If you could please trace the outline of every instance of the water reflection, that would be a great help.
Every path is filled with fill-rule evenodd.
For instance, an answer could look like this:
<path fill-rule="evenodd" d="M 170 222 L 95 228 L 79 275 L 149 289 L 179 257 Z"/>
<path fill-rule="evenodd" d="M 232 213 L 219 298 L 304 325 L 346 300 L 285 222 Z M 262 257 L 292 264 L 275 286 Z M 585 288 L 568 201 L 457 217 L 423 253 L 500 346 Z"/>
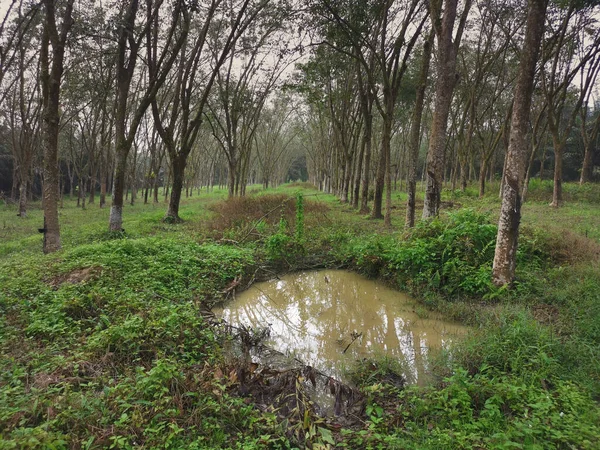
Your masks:
<path fill-rule="evenodd" d="M 232 324 L 242 324 L 253 327 L 271 326 L 271 345 L 279 351 L 296 357 L 303 362 L 331 375 L 339 376 L 343 367 L 356 360 L 385 353 L 406 362 L 408 382 L 422 382 L 426 379 L 427 367 L 423 356 L 430 350 L 442 348 L 458 335 L 465 333 L 465 328 L 431 314 L 426 318 L 419 317 L 415 311 L 415 302 L 405 295 L 351 272 L 331 271 L 304 272 L 286 275 L 279 280 L 259 283 L 242 293 L 222 311 L 223 319 Z"/>

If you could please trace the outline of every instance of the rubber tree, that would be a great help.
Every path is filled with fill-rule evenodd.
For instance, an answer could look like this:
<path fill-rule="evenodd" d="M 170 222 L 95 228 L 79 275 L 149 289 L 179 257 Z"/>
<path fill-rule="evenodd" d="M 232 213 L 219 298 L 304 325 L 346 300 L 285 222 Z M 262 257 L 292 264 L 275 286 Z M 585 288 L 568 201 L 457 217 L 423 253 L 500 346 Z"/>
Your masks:
<path fill-rule="evenodd" d="M 502 200 L 493 266 L 492 277 L 493 283 L 498 286 L 507 285 L 513 281 L 515 274 L 519 227 L 521 218 L 522 192 L 527 164 L 528 148 L 527 134 L 529 129 L 530 112 L 536 65 L 544 29 L 547 5 L 547 0 L 529 0 L 525 36 L 520 58 L 519 73 L 515 88 L 508 150 L 505 165 L 502 195 Z"/>
<path fill-rule="evenodd" d="M 427 40 L 424 42 L 420 68 L 417 81 L 416 95 L 413 114 L 411 121 L 409 151 L 408 171 L 407 182 L 407 205 L 405 222 L 405 226 L 409 228 L 414 226 L 415 222 L 416 196 L 417 172 L 418 155 L 421 144 L 421 125 L 425 101 L 426 90 L 433 44 L 434 33 L 433 28 Z"/>
<path fill-rule="evenodd" d="M 382 15 L 382 23 L 376 52 L 382 89 L 381 100 L 375 97 L 375 104 L 382 118 L 382 125 L 380 155 L 375 182 L 375 193 L 371 218 L 384 218 L 384 222 L 387 226 L 391 226 L 391 191 L 392 187 L 391 178 L 391 143 L 396 112 L 395 110 L 402 81 L 415 45 L 425 24 L 427 17 L 422 11 L 422 3 L 417 0 L 408 1 L 398 12 L 392 8 L 394 2 L 386 2 Z M 385 215 L 382 214 L 383 192 L 386 186 L 386 204 Z M 392 18 L 398 13 L 401 19 L 397 25 Z"/>
<path fill-rule="evenodd" d="M 284 95 L 280 95 L 274 99 L 271 106 L 266 107 L 255 136 L 255 145 L 257 158 L 260 170 L 263 188 L 268 189 L 276 177 L 277 170 L 285 160 L 285 155 L 290 152 L 291 148 L 290 144 L 296 135 L 296 131 L 293 125 L 294 112 L 297 107 L 292 98 Z"/>
<path fill-rule="evenodd" d="M 330 143 L 326 147 L 319 143 L 319 158 L 314 160 L 321 188 L 328 192 L 334 192 L 343 203 L 348 201 L 352 163 L 361 139 L 361 129 L 365 123 L 362 111 L 363 99 L 361 78 L 353 57 L 333 49 L 327 45 L 321 45 L 316 48 L 308 62 L 301 65 L 301 74 L 295 87 L 304 98 L 310 109 L 310 113 L 313 119 L 318 118 L 324 127 L 313 128 L 309 131 L 321 134 L 326 130 Z M 313 143 L 317 143 L 316 134 L 313 138 Z M 364 147 L 364 139 L 360 147 Z M 357 97 L 357 91 L 362 94 Z"/>
<path fill-rule="evenodd" d="M 67 1 L 59 12 L 59 16 L 55 7 L 57 2 L 53 0 L 44 0 L 42 4 L 45 12 L 40 53 L 40 76 L 42 91 L 42 143 L 44 164 L 43 197 L 44 225 L 42 230 L 44 235 L 43 246 L 44 253 L 51 253 L 61 249 L 59 218 L 58 213 L 59 189 L 58 144 L 60 117 L 59 113 L 61 82 L 64 66 L 65 45 L 73 23 L 72 13 L 74 0 Z M 57 23 L 57 18 L 62 19 L 61 24 Z"/>
<path fill-rule="evenodd" d="M 97 167 L 98 180 L 100 187 L 99 208 L 106 207 L 106 197 L 109 190 L 109 179 L 112 166 L 114 143 L 114 106 L 116 92 L 115 85 L 115 74 L 116 70 L 114 57 L 117 53 L 117 44 L 112 37 L 99 33 L 94 39 L 83 41 L 80 53 L 81 67 L 80 72 L 87 74 L 83 87 L 86 91 L 84 101 L 90 102 L 90 106 L 94 114 L 99 116 Z M 110 22 L 107 15 L 111 11 L 110 7 L 103 7 L 101 2 L 98 7 L 91 9 L 91 13 L 87 19 L 87 26 L 93 29 L 95 27 L 106 28 Z M 90 202 L 91 204 L 95 191 L 93 187 L 96 182 L 92 181 L 90 188 Z"/>
<path fill-rule="evenodd" d="M 366 71 L 357 59 L 357 84 L 359 89 L 360 103 L 363 125 L 362 141 L 358 159 L 353 199 L 353 207 L 359 208 L 359 214 L 366 214 L 370 213 L 368 205 L 369 195 L 370 173 L 372 153 L 373 135 L 373 109 L 375 98 L 375 93 L 369 83 Z M 366 66 L 373 68 L 375 62 L 374 53 L 371 53 Z"/>
<path fill-rule="evenodd" d="M 284 71 L 290 63 L 286 39 L 282 31 L 286 29 L 287 10 L 280 5 L 276 7 L 271 5 L 251 23 L 247 33 L 240 42 L 234 42 L 231 50 L 227 55 L 226 62 L 216 74 L 214 91 L 209 98 L 205 117 L 228 162 L 228 196 L 244 195 L 254 138 L 265 103 L 276 87 Z"/>
<path fill-rule="evenodd" d="M 96 184 L 100 184 L 100 208 L 106 205 L 107 184 L 113 141 L 112 136 L 115 93 L 115 56 L 117 52 L 116 42 L 103 33 L 97 32 L 93 39 L 79 39 L 70 52 L 70 70 L 65 74 L 64 102 L 63 108 L 73 122 L 78 124 L 84 164 L 79 164 L 79 168 L 87 167 L 81 172 L 80 185 L 85 185 L 89 194 L 89 204 L 96 203 Z M 88 30 L 105 30 L 111 20 L 106 16 L 111 13 L 111 7 L 103 8 L 101 3 L 99 7 L 82 12 L 81 20 L 76 23 L 76 31 L 85 36 Z M 86 191 L 79 193 L 82 201 Z M 77 168 L 78 164 L 74 162 L 73 166 Z"/>
<path fill-rule="evenodd" d="M 532 113 L 535 118 L 533 121 L 533 125 L 531 133 L 531 149 L 522 194 L 522 201 L 525 202 L 527 197 L 528 190 L 533 168 L 533 164 L 539 149 L 542 145 L 546 138 L 546 131 L 548 123 L 546 119 L 546 110 L 547 104 L 544 102 L 535 102 L 536 98 L 535 95 L 532 101 L 538 105 L 532 105 Z"/>
<path fill-rule="evenodd" d="M 472 1 L 466 0 L 455 36 L 454 30 L 457 13 L 458 0 L 431 0 L 430 5 L 430 14 L 437 41 L 437 77 L 435 87 L 435 101 L 427 157 L 426 186 L 423 214 L 424 219 L 436 217 L 439 213 L 442 185 L 445 168 L 445 157 L 446 135 L 447 126 L 454 88 L 458 80 L 458 75 L 456 71 L 456 58 Z"/>
<path fill-rule="evenodd" d="M 325 88 L 333 130 L 333 134 L 335 146 L 334 165 L 336 174 L 335 179 L 336 193 L 342 203 L 348 203 L 351 179 L 352 165 L 360 137 L 363 122 L 361 118 L 361 108 L 355 94 L 357 87 L 357 76 L 352 64 L 350 64 L 350 70 L 327 77 Z"/>
<path fill-rule="evenodd" d="M 0 105 L 16 89 L 15 86 L 18 82 L 19 67 L 15 73 L 18 76 L 8 77 L 15 65 L 19 63 L 22 53 L 32 47 L 31 37 L 35 33 L 35 29 L 39 22 L 42 9 L 36 4 L 31 4 L 22 0 L 11 0 L 10 3 L 5 1 L 4 15 L 0 22 Z"/>
<path fill-rule="evenodd" d="M 146 111 L 164 83 L 187 37 L 189 30 L 190 14 L 188 2 L 181 0 L 177 0 L 170 5 L 170 9 L 163 6 L 163 1 L 145 0 L 145 17 L 139 25 L 136 20 L 140 9 L 140 0 L 130 0 L 122 4 L 117 40 L 116 83 L 116 95 L 114 119 L 115 127 L 115 163 L 113 179 L 112 200 L 109 221 L 109 231 L 122 231 L 123 208 L 128 157 L 140 123 Z M 147 82 L 136 97 L 132 95 L 131 88 L 141 45 L 147 40 L 161 40 L 160 53 L 157 52 L 154 59 L 155 63 L 147 78 Z M 165 35 L 159 36 L 157 28 L 165 20 L 165 16 L 171 16 L 169 26 L 163 28 Z"/>
<path fill-rule="evenodd" d="M 594 165 L 594 156 L 597 149 L 597 139 L 600 134 L 600 111 L 597 110 L 593 111 L 595 118 L 590 125 L 588 122 L 588 116 L 590 113 L 587 107 L 582 109 L 580 116 L 580 122 L 581 134 L 584 144 L 584 156 L 580 178 L 580 184 L 591 182 Z"/>
<path fill-rule="evenodd" d="M 468 79 L 456 86 L 454 104 L 460 115 L 457 138 L 457 151 L 460 170 L 461 191 L 466 189 L 469 171 L 474 165 L 474 161 L 479 160 L 479 177 L 480 197 L 484 196 L 486 175 L 493 170 L 493 159 L 510 121 L 510 104 L 512 100 L 510 92 L 515 80 L 518 61 L 510 45 L 515 31 L 524 26 L 524 18 L 520 19 L 515 11 L 493 1 L 485 1 L 475 5 L 472 11 L 473 23 L 470 32 L 466 35 L 460 48 L 457 63 L 459 72 L 468 74 Z M 453 184 L 456 178 L 456 163 Z"/>
<path fill-rule="evenodd" d="M 593 87 L 600 68 L 600 30 L 593 15 L 594 11 L 593 6 L 576 9 L 580 5 L 571 1 L 566 8 L 555 6 L 560 21 L 555 32 L 544 41 L 543 48 L 547 61 L 541 68 L 541 86 L 547 105 L 547 114 L 548 128 L 551 135 L 554 153 L 554 175 L 552 207 L 559 207 L 562 202 L 563 155 L 569 138 L 588 93 Z M 577 92 L 573 92 L 572 85 L 577 77 L 581 78 L 577 88 Z M 590 40 L 588 33 L 595 37 Z"/>
<path fill-rule="evenodd" d="M 32 180 L 33 162 L 39 142 L 40 120 L 40 111 L 41 105 L 39 93 L 39 67 L 34 61 L 38 55 L 31 56 L 28 51 L 29 45 L 40 44 L 29 39 L 27 45 L 20 46 L 15 66 L 16 84 L 11 95 L 5 99 L 6 105 L 4 111 L 5 119 L 11 130 L 11 147 L 15 171 L 18 177 L 19 189 L 19 216 L 23 218 L 27 216 L 27 206 L 29 190 Z"/>
<path fill-rule="evenodd" d="M 18 184 L 19 192 L 19 217 L 26 217 L 28 197 L 32 186 L 32 178 L 33 164 L 39 144 L 41 98 L 40 97 L 40 76 L 39 59 L 40 35 L 37 26 L 43 18 L 39 7 L 24 5 L 22 1 L 14 1 L 8 6 L 5 18 L 0 24 L 0 103 L 5 103 L 2 113 L 11 133 L 11 149 L 14 173 L 13 187 Z"/>
<path fill-rule="evenodd" d="M 378 219 L 384 218 L 387 225 L 391 224 L 391 144 L 398 97 L 402 81 L 415 45 L 427 19 L 424 9 L 425 3 L 419 0 L 410 0 L 406 2 L 396 2 L 389 0 L 344 3 L 327 0 L 318 0 L 313 10 L 317 15 L 325 20 L 325 43 L 343 53 L 356 57 L 362 67 L 363 81 L 360 93 L 361 103 L 367 102 L 362 108 L 365 122 L 367 127 L 365 131 L 370 136 L 370 110 L 364 106 L 369 106 L 369 97 L 373 102 L 381 117 L 382 126 L 379 159 L 376 170 L 373 206 L 370 217 Z M 387 185 L 385 218 L 383 212 L 383 202 L 384 190 Z M 368 163 L 362 170 L 370 170 Z"/>
<path fill-rule="evenodd" d="M 584 155 L 580 177 L 580 184 L 589 183 L 592 179 L 594 164 L 594 157 L 598 144 L 597 140 L 600 133 L 600 109 L 598 104 L 593 105 L 592 98 L 593 89 L 588 89 L 585 95 L 579 114 L 580 118 L 579 122 L 581 135 L 584 146 Z M 596 84 L 600 74 L 600 70 L 596 70 L 594 74 L 585 75 L 583 72 L 580 83 L 585 83 L 589 80 L 592 86 Z"/>
<path fill-rule="evenodd" d="M 307 169 L 310 175 L 309 179 L 312 184 L 318 187 L 320 191 L 329 192 L 328 187 L 330 183 L 330 176 L 328 164 L 330 154 L 333 153 L 333 141 L 331 121 L 329 119 L 329 112 L 324 102 L 309 102 L 307 111 L 299 114 L 300 134 L 300 141 L 306 155 L 306 159 Z"/>
<path fill-rule="evenodd" d="M 165 220 L 172 222 L 180 222 L 179 209 L 188 158 L 195 147 L 204 119 L 205 108 L 217 77 L 221 69 L 228 59 L 238 40 L 260 15 L 269 4 L 268 0 L 242 0 L 232 3 L 225 9 L 219 7 L 224 3 L 220 0 L 209 0 L 204 6 L 205 14 L 194 23 L 194 32 L 185 40 L 182 52 L 172 79 L 152 102 L 152 112 L 156 127 L 165 146 L 169 160 L 172 179 L 172 188 Z M 153 47 L 150 53 L 151 61 L 158 60 L 152 55 L 155 51 Z M 151 71 L 156 70 L 152 61 Z"/>

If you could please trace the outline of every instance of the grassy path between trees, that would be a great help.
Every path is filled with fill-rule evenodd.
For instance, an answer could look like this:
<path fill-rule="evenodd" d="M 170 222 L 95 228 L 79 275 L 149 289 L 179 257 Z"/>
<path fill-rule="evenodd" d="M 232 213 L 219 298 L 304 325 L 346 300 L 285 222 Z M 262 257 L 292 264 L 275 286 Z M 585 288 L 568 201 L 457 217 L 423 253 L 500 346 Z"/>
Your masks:
<path fill-rule="evenodd" d="M 162 223 L 166 205 L 134 205 L 124 209 L 124 233 L 107 233 L 108 211 L 91 204 L 83 211 L 67 200 L 61 212 L 63 251 L 47 256 L 41 254 L 41 209 L 34 203 L 27 218 L 17 218 L 15 206 L 0 205 L 0 448 L 79 449 L 119 448 L 232 449 L 287 448 L 433 449 L 512 448 L 541 449 L 600 449 L 600 186 L 565 185 L 567 203 L 559 210 L 548 207 L 551 191 L 545 183 L 533 183 L 525 206 L 516 281 L 512 290 L 493 288 L 490 278 L 499 203 L 494 185 L 483 200 L 473 191 L 445 193 L 446 206 L 440 219 L 403 231 L 404 194 L 395 194 L 394 229 L 386 230 L 381 222 L 369 220 L 339 202 L 304 185 L 290 185 L 266 192 L 254 187 L 248 198 L 225 202 L 226 192 L 203 193 L 182 201 L 182 224 Z M 208 323 L 203 311 L 255 278 L 309 267 L 345 267 L 382 280 L 419 298 L 426 310 L 437 310 L 472 327 L 473 332 L 448 355 L 439 355 L 428 362 L 438 381 L 431 386 L 400 389 L 385 382 L 399 366 L 389 359 L 357 364 L 352 373 L 366 402 L 355 422 L 317 417 L 302 398 L 285 410 L 266 407 L 244 393 L 240 367 L 223 356 L 223 344 L 232 338 Z"/>

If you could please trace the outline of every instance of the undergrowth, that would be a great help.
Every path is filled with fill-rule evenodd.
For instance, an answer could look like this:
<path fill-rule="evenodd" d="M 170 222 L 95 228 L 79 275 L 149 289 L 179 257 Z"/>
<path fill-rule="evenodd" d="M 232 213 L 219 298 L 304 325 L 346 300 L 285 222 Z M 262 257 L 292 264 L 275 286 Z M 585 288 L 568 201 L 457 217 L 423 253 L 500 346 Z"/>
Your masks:
<path fill-rule="evenodd" d="M 592 221 L 578 222 L 578 229 L 555 232 L 528 224 L 521 232 L 516 281 L 511 290 L 493 287 L 490 276 L 496 230 L 494 218 L 473 208 L 456 209 L 410 230 L 384 231 L 380 224 L 355 215 L 347 206 L 336 206 L 333 196 L 320 203 L 299 185 L 278 196 L 263 195 L 213 204 L 209 213 L 203 205 L 186 210 L 184 224 L 163 224 L 161 211 L 147 211 L 133 217 L 124 234 L 107 234 L 101 226 L 71 218 L 64 251 L 50 257 L 34 253 L 33 238 L 8 222 L 17 237 L 0 245 L 0 255 L 11 255 L 0 262 L 0 448 L 241 448 L 421 448 L 425 449 L 486 448 L 598 448 L 600 415 L 600 279 L 596 242 L 577 230 L 590 230 L 590 237 L 600 233 Z M 368 400 L 358 428 L 315 419 L 310 412 L 287 423 L 276 410 L 260 408 L 239 393 L 239 371 L 223 358 L 222 349 L 227 336 L 214 327 L 200 310 L 260 273 L 323 266 L 347 267 L 412 293 L 427 306 L 472 325 L 472 333 L 448 353 L 431 362 L 438 380 L 428 387 L 402 386 L 401 369 L 395 361 L 361 361 L 355 369 L 354 378 Z M 589 202 L 593 211 L 595 187 L 570 187 L 565 190 L 573 199 Z M 530 187 L 530 200 L 545 199 L 545 184 Z M 15 253 L 23 244 L 28 250 L 20 256 Z M 467 191 L 461 201 L 471 201 Z"/>
<path fill-rule="evenodd" d="M 399 288 L 417 295 L 438 293 L 452 299 L 469 298 L 477 298 L 492 299 L 501 295 L 491 282 L 491 272 L 497 226 L 492 223 L 488 215 L 479 213 L 469 209 L 462 209 L 455 212 L 449 212 L 445 218 L 419 222 L 415 228 L 401 234 L 358 236 L 347 241 L 339 250 L 340 258 L 345 260 L 353 268 L 372 277 L 381 277 L 389 280 Z M 518 256 L 520 275 L 526 277 L 546 267 L 550 257 L 544 250 L 540 249 L 535 235 L 523 234 L 520 241 Z M 521 280 L 517 279 L 516 285 L 520 284 Z"/>
<path fill-rule="evenodd" d="M 253 259 L 250 251 L 232 247 L 154 238 L 133 239 L 122 239 L 80 247 L 55 257 L 44 257 L 40 268 L 39 258 L 24 258 L 16 264 L 3 264 L 0 273 L 0 343 L 3 357 L 0 361 L 0 448 L 249 448 L 259 448 L 263 443 L 275 448 L 288 446 L 273 415 L 263 414 L 236 396 L 232 396 L 222 388 L 223 376 L 214 376 L 222 363 L 220 338 L 199 312 L 200 301 L 220 294 L 220 290 L 242 275 Z"/>

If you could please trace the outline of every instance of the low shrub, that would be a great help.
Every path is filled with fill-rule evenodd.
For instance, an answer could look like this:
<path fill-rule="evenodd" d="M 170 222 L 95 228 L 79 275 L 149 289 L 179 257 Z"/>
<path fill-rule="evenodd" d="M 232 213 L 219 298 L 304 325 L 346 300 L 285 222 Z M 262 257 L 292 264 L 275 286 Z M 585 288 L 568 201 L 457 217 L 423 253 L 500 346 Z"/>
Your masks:
<path fill-rule="evenodd" d="M 370 276 L 382 276 L 392 281 L 399 287 L 414 293 L 437 291 L 449 298 L 491 295 L 497 290 L 491 282 L 491 271 L 497 231 L 497 226 L 491 223 L 489 216 L 470 209 L 462 209 L 455 212 L 449 212 L 446 218 L 419 222 L 415 228 L 401 237 L 383 236 L 355 239 L 343 248 L 342 252 L 351 255 L 347 259 L 351 266 Z M 518 258 L 521 265 L 540 267 L 548 257 L 534 245 L 523 244 L 520 248 Z M 521 240 L 528 243 L 526 238 Z"/>
<path fill-rule="evenodd" d="M 236 197 L 211 205 L 210 208 L 215 214 L 208 224 L 208 228 L 212 230 L 218 238 L 225 237 L 233 239 L 255 240 L 263 238 L 264 234 L 260 232 L 261 226 L 263 232 L 276 231 L 282 219 L 295 228 L 297 216 L 297 197 L 281 194 L 266 194 L 256 196 Z M 323 203 L 304 200 L 303 207 L 305 212 L 318 214 L 327 211 L 328 207 Z"/>

